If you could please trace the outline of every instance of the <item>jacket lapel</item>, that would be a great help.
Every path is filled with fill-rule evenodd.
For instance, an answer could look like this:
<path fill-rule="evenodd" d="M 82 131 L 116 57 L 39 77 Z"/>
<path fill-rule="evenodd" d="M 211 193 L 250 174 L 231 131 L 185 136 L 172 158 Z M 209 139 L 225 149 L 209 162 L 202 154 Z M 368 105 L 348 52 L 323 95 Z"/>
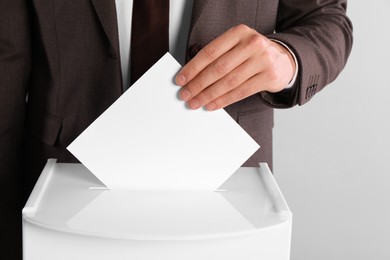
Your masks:
<path fill-rule="evenodd" d="M 192 12 L 191 23 L 187 41 L 186 56 L 186 61 L 188 61 L 193 58 L 200 49 L 202 47 L 198 44 L 194 43 L 199 42 L 200 38 L 200 34 L 198 32 L 198 23 L 201 17 L 204 12 L 205 8 L 210 1 L 211 0 L 194 0 Z"/>
<path fill-rule="evenodd" d="M 192 16 L 191 27 L 195 26 L 195 25 L 199 19 L 203 11 L 206 6 L 210 1 L 211 0 L 194 0 L 193 7 L 193 12 Z"/>
<path fill-rule="evenodd" d="M 116 11 L 115 0 L 91 0 L 98 16 L 105 33 L 116 55 L 119 55 L 119 42 L 118 29 Z"/>
<path fill-rule="evenodd" d="M 240 24 L 245 24 L 253 28 L 255 28 L 257 13 L 257 8 L 259 8 L 259 4 L 265 1 L 245 0 L 236 1 L 226 0 L 220 0 L 216 1 L 206 0 L 194 0 L 192 17 L 190 30 L 188 38 L 187 55 L 187 61 L 195 56 L 198 51 L 211 41 L 233 26 Z"/>

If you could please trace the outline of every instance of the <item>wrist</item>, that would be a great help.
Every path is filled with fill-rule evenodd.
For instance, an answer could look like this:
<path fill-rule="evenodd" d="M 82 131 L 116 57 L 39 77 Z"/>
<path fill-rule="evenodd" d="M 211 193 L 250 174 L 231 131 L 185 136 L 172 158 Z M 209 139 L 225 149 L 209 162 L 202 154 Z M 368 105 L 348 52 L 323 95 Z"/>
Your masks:
<path fill-rule="evenodd" d="M 278 40 L 272 39 L 270 39 L 281 52 L 287 56 L 290 63 L 292 69 L 292 73 L 289 76 L 289 81 L 284 88 L 285 89 L 292 87 L 296 81 L 298 73 L 298 62 L 296 56 L 292 50 L 284 43 Z"/>

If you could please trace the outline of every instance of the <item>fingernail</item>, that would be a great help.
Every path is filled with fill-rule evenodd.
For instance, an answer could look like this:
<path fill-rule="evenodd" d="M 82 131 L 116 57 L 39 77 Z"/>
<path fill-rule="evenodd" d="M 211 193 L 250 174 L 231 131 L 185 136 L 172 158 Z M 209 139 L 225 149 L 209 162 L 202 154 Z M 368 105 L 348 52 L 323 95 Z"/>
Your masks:
<path fill-rule="evenodd" d="M 192 109 L 198 109 L 200 107 L 200 103 L 197 99 L 193 99 L 188 102 L 188 106 Z"/>
<path fill-rule="evenodd" d="M 182 89 L 179 94 L 180 99 L 184 101 L 188 101 L 190 99 L 191 95 L 191 94 L 188 90 L 184 89 Z"/>
<path fill-rule="evenodd" d="M 214 111 L 216 108 L 216 104 L 212 102 L 213 103 L 210 103 L 206 105 L 206 109 L 209 111 Z"/>
<path fill-rule="evenodd" d="M 186 81 L 186 79 L 184 75 L 180 74 L 176 77 L 176 81 L 177 85 L 184 85 Z"/>

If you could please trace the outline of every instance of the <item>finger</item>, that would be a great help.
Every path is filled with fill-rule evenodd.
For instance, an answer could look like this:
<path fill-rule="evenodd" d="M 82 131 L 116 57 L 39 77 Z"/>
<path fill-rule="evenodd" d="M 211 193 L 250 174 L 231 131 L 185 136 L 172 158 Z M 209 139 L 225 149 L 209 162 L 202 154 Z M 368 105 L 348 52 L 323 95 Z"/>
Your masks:
<path fill-rule="evenodd" d="M 248 59 L 224 77 L 212 85 L 201 92 L 195 97 L 191 100 L 190 100 L 188 104 L 190 108 L 196 109 L 205 105 L 223 95 L 229 92 L 243 84 L 246 81 L 251 78 L 255 75 L 261 72 L 262 66 L 256 59 Z"/>
<path fill-rule="evenodd" d="M 237 46 L 223 55 L 207 67 L 192 80 L 181 90 L 179 95 L 181 99 L 187 101 L 193 98 L 210 86 L 230 73 L 235 69 L 243 64 L 247 60 L 251 57 L 251 53 L 245 50 L 244 46 L 237 45 Z M 197 101 L 193 99 L 192 103 L 196 103 Z"/>
<path fill-rule="evenodd" d="M 193 79 L 200 72 L 219 57 L 233 48 L 239 42 L 240 38 L 237 34 L 243 32 L 242 26 L 237 26 L 230 29 L 215 39 L 203 48 L 192 60 L 188 62 L 176 76 L 176 83 L 181 86 L 183 86 Z"/>
<path fill-rule="evenodd" d="M 222 108 L 253 95 L 268 88 L 269 81 L 266 80 L 266 73 L 261 73 L 248 80 L 243 84 L 229 92 L 219 97 L 206 105 L 206 109 L 210 111 L 216 110 Z"/>

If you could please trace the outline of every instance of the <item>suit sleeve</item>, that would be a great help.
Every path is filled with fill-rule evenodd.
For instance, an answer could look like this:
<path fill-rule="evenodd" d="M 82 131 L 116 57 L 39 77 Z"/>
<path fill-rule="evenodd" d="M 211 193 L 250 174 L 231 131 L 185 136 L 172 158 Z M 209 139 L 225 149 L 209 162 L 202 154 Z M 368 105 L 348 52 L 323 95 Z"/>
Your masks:
<path fill-rule="evenodd" d="M 352 25 L 346 14 L 347 0 L 326 0 L 322 1 L 304 0 L 280 0 L 276 25 L 274 34 L 266 36 L 270 38 L 281 41 L 287 45 L 295 54 L 298 60 L 299 68 L 299 73 L 294 87 L 282 91 L 278 93 L 261 92 L 260 95 L 267 104 L 273 107 L 280 108 L 286 108 L 291 107 L 297 104 L 301 105 L 307 102 L 328 84 L 334 80 L 344 67 L 346 63 L 352 47 Z"/>
<path fill-rule="evenodd" d="M 0 3 L 0 182 L 2 187 L 0 190 L 0 205 L 1 209 L 0 226 L 1 251 L 14 260 L 20 252 L 14 248 L 19 246 L 20 236 L 18 232 L 20 232 L 20 192 L 19 188 L 20 184 L 20 167 L 23 162 L 21 161 L 25 108 L 27 87 L 30 70 L 30 43 L 29 22 L 27 0 L 1 0 Z"/>

